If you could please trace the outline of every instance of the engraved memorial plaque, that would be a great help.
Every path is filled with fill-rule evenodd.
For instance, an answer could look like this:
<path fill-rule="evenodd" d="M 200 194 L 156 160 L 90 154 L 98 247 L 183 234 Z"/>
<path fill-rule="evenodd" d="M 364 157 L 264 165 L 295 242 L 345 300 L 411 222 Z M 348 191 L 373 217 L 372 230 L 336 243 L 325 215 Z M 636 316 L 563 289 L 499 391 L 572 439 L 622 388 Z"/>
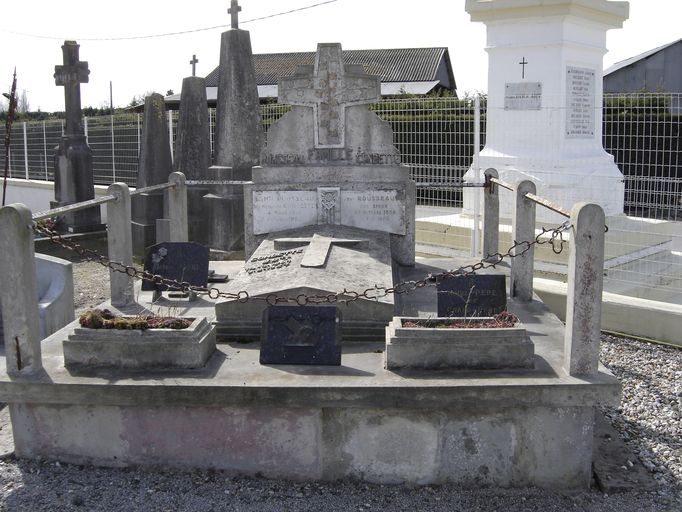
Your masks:
<path fill-rule="evenodd" d="M 523 82 L 519 83 L 505 83 L 505 98 L 504 106 L 505 110 L 540 110 L 542 102 L 542 83 L 538 82 Z"/>
<path fill-rule="evenodd" d="M 253 226 L 254 234 L 260 234 L 317 224 L 317 191 L 253 191 Z"/>
<path fill-rule="evenodd" d="M 337 365 L 341 364 L 340 324 L 341 314 L 337 307 L 331 306 L 272 306 L 263 311 L 260 358 L 260 364 Z"/>
<path fill-rule="evenodd" d="M 156 275 L 160 275 L 166 278 L 188 283 L 192 285 L 205 287 L 208 281 L 209 249 L 199 244 L 191 242 L 164 242 L 147 247 L 145 257 L 144 270 Z M 173 289 L 165 285 L 156 284 L 146 280 L 142 280 L 142 290 L 166 291 Z"/>
<path fill-rule="evenodd" d="M 338 224 L 341 222 L 340 209 L 340 187 L 318 187 L 317 191 L 318 197 L 318 202 L 317 206 L 318 210 L 317 221 L 318 224 Z"/>
<path fill-rule="evenodd" d="M 567 101 L 566 124 L 566 138 L 589 139 L 594 137 L 595 133 L 595 70 L 587 68 L 569 67 L 567 69 L 567 90 L 566 95 Z"/>
<path fill-rule="evenodd" d="M 437 284 L 437 308 L 439 317 L 484 317 L 491 316 L 506 310 L 506 295 L 505 276 L 501 274 L 473 274 L 475 275 L 460 276 L 442 279 Z"/>
<path fill-rule="evenodd" d="M 406 234 L 405 211 L 404 201 L 398 198 L 398 190 L 369 190 L 365 191 L 341 191 L 341 224 L 365 229 L 381 231 L 397 234 Z"/>

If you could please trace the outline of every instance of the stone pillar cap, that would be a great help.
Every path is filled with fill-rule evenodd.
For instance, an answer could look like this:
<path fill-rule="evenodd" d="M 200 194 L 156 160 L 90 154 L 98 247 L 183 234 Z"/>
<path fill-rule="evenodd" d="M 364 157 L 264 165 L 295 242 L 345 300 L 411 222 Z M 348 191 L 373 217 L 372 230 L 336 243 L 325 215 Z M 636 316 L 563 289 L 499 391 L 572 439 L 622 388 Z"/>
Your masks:
<path fill-rule="evenodd" d="M 465 9 L 471 16 L 471 21 L 482 22 L 553 16 L 565 16 L 569 15 L 585 19 L 615 28 L 621 28 L 623 23 L 629 16 L 629 2 L 625 1 L 593 0 L 466 0 Z"/>

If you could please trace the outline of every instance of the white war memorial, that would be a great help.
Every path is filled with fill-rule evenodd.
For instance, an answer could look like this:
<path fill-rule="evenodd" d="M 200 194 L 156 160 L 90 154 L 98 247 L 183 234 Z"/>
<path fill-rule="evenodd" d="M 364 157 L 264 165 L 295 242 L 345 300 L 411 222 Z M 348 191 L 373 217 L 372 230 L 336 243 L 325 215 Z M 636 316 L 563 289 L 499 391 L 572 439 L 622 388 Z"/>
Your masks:
<path fill-rule="evenodd" d="M 589 488 L 592 477 L 595 408 L 619 403 L 621 384 L 599 361 L 605 215 L 622 213 L 622 185 L 612 161 L 599 145 L 599 105 L 604 33 L 627 17 L 626 2 L 568 0 L 559 5 L 538 0 L 467 1 L 473 20 L 487 22 L 491 71 L 489 133 L 469 194 L 478 194 L 484 213 L 482 247 L 478 256 L 422 260 L 415 256 L 415 183 L 393 142 L 392 128 L 367 107 L 380 99 L 380 78 L 344 61 L 341 43 L 318 43 L 314 62 L 279 82 L 279 102 L 292 106 L 264 135 L 260 130 L 249 33 L 239 28 L 237 1 L 231 2 L 232 26 L 222 37 L 220 84 L 231 84 L 218 99 L 220 159 L 211 168 L 204 154 L 182 159 L 184 168 L 159 168 L 169 143 L 148 123 L 145 176 L 135 190 L 115 182 L 101 198 L 63 204 L 48 212 L 32 212 L 20 203 L 0 209 L 0 238 L 9 245 L 0 274 L 5 353 L 0 370 L 0 400 L 9 403 L 16 457 L 93 465 L 219 469 L 241 474 L 309 481 L 352 479 L 390 484 Z M 106 209 L 108 252 L 98 260 L 110 268 L 111 300 L 44 337 L 37 331 L 39 278 L 34 266 L 33 222 L 101 205 Z M 567 254 L 568 286 L 564 324 L 533 291 L 533 252 L 542 245 Z M 203 140 L 206 127 L 184 120 L 178 140 Z M 511 220 L 513 245 L 498 252 L 500 219 Z M 543 137 L 556 152 L 537 156 L 528 140 Z M 35 229 L 67 248 L 79 250 L 69 239 L 37 225 Z M 134 240 L 144 245 L 144 270 L 133 265 Z M 202 115 L 206 99 L 182 103 Z M 535 221 L 547 215 L 560 220 L 546 229 Z M 174 312 L 157 327 L 154 311 Z M 204 89 L 195 76 L 185 94 Z M 146 102 L 161 120 L 157 97 Z M 556 107 L 535 118 L 538 104 Z"/>

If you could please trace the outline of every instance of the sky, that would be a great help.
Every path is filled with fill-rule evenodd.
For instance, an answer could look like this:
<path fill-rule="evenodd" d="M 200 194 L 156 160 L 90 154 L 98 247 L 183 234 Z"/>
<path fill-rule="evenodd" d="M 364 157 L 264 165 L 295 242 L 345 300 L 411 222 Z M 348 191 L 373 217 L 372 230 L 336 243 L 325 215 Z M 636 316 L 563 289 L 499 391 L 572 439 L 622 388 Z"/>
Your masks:
<path fill-rule="evenodd" d="M 25 91 L 31 110 L 54 111 L 64 109 L 63 87 L 54 86 L 54 65 L 62 63 L 61 45 L 65 39 L 76 39 L 80 45 L 80 59 L 89 62 L 90 82 L 81 86 L 82 106 L 103 107 L 109 106 L 109 90 L 111 81 L 114 107 L 126 107 L 133 98 L 153 91 L 165 94 L 169 89 L 179 94 L 183 77 L 191 75 L 190 61 L 194 53 L 198 57 L 197 76 L 205 76 L 218 66 L 221 33 L 229 27 L 228 0 L 119 0 L 112 2 L 89 0 L 23 0 L 4 7 L 0 27 L 0 90 L 9 91 L 13 70 L 16 65 L 19 93 Z M 318 42 L 340 42 L 345 49 L 428 47 L 448 47 L 459 94 L 487 90 L 487 64 L 485 24 L 472 22 L 464 9 L 465 0 L 335 0 L 311 8 L 260 20 L 255 19 L 310 6 L 326 0 L 241 0 L 240 28 L 250 31 L 253 53 L 314 51 Z M 682 38 L 679 20 L 682 16 L 682 0 L 630 0 L 630 17 L 621 29 L 610 30 L 607 35 L 608 52 L 604 60 L 605 68 L 616 62 Z M 184 31 L 192 32 L 168 36 L 121 40 L 116 38 L 149 36 Z"/>

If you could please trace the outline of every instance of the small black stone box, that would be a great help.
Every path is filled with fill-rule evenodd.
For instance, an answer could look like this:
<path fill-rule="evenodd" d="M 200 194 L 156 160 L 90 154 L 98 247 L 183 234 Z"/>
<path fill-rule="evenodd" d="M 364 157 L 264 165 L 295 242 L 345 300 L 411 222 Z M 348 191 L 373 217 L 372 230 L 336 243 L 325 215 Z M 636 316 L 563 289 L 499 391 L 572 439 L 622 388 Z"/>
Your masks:
<path fill-rule="evenodd" d="M 505 276 L 501 274 L 473 274 L 471 275 L 451 277 L 442 279 L 437 282 L 437 303 L 438 317 L 485 317 L 492 316 L 505 310 L 507 305 L 506 296 Z"/>
<path fill-rule="evenodd" d="M 339 366 L 341 362 L 341 351 L 340 334 L 341 314 L 337 307 L 331 306 L 280 306 L 269 306 L 263 313 L 263 323 L 261 337 L 260 364 L 331 365 Z"/>
<path fill-rule="evenodd" d="M 208 284 L 209 248 L 192 242 L 164 242 L 150 246 L 146 249 L 144 267 L 145 271 L 181 282 L 186 282 L 192 285 L 204 287 Z M 142 290 L 166 291 L 173 288 L 164 285 L 160 285 L 144 280 L 142 284 Z"/>

